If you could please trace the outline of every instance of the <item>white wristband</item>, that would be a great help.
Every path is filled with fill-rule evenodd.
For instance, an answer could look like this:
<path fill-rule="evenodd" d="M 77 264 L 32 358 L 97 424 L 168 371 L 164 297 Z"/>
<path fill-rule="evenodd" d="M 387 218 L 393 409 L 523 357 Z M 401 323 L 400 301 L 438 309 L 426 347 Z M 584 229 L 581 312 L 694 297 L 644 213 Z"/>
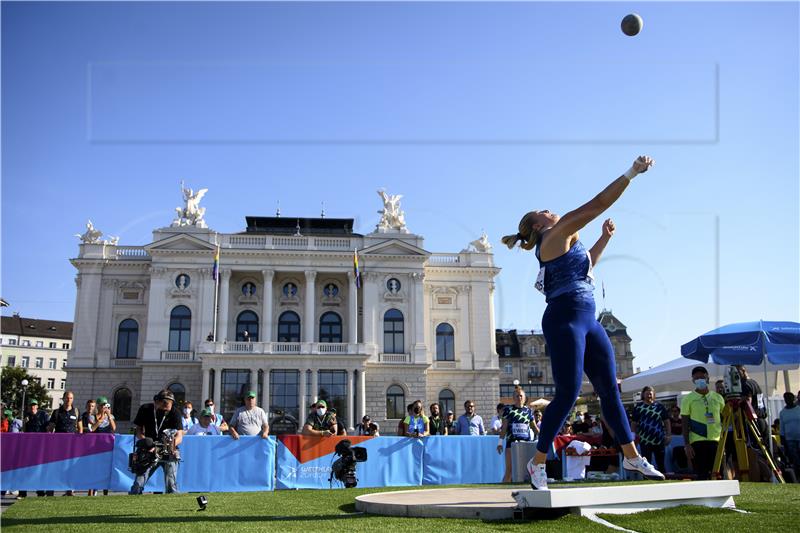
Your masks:
<path fill-rule="evenodd" d="M 635 177 L 640 173 L 636 171 L 632 165 L 623 175 L 629 182 Z"/>
<path fill-rule="evenodd" d="M 499 437 L 498 444 L 498 446 L 502 446 L 504 443 L 504 439 L 503 437 Z"/>

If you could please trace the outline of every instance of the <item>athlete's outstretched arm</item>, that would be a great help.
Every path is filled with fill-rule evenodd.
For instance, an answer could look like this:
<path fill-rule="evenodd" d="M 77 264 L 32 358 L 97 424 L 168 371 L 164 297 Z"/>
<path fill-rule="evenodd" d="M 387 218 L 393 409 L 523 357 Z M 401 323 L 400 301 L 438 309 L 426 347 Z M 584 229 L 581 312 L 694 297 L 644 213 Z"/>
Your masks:
<path fill-rule="evenodd" d="M 639 156 L 629 170 L 610 184 L 606 188 L 587 203 L 563 216 L 551 230 L 566 238 L 574 234 L 609 208 L 619 198 L 635 176 L 648 170 L 653 164 L 653 160 L 648 156 Z"/>
<path fill-rule="evenodd" d="M 603 224 L 601 237 L 597 241 L 592 247 L 589 252 L 590 254 L 592 266 L 595 266 L 598 262 L 605 248 L 615 231 L 615 225 L 612 219 L 607 219 Z"/>

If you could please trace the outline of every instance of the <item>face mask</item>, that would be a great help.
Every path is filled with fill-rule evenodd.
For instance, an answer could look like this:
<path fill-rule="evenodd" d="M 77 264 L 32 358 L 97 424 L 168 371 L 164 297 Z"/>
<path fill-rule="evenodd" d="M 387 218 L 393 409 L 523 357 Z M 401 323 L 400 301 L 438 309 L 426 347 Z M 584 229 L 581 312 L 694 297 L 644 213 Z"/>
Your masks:
<path fill-rule="evenodd" d="M 191 410 L 187 408 L 185 408 L 184 407 L 183 412 L 185 416 L 189 416 L 191 412 Z"/>
<path fill-rule="evenodd" d="M 324 408 L 318 408 L 316 411 L 318 415 L 319 416 L 321 417 L 325 415 L 326 411 L 326 409 Z"/>
<path fill-rule="evenodd" d="M 214 411 L 214 406 L 207 406 L 207 408 L 213 415 Z"/>
<path fill-rule="evenodd" d="M 693 381 L 697 389 L 702 389 L 700 390 L 707 388 L 708 384 L 707 385 L 707 380 L 703 379 L 698 379 Z"/>

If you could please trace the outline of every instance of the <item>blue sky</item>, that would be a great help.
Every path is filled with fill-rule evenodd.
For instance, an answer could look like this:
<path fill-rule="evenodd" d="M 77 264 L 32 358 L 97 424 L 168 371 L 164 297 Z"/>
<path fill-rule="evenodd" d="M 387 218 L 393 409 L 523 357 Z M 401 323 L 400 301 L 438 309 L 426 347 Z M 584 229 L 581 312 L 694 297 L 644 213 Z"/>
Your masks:
<path fill-rule="evenodd" d="M 797 2 L 389 3 L 2 3 L 2 296 L 24 316 L 72 321 L 75 292 L 70 262 L 88 217 L 106 234 L 121 236 L 121 244 L 147 244 L 154 228 L 168 225 L 180 200 L 179 182 L 210 189 L 203 202 L 209 227 L 222 232 L 243 231 L 245 215 L 273 215 L 279 201 L 283 216 L 317 216 L 324 201 L 327 216 L 356 218 L 356 231 L 367 234 L 378 221 L 378 187 L 401 195 L 409 229 L 425 236 L 426 250 L 456 252 L 485 230 L 494 244 L 499 275 L 496 307 L 498 328 L 539 329 L 545 304 L 532 285 L 538 267 L 532 254 L 502 248 L 498 237 L 514 231 L 526 210 L 545 208 L 562 213 L 583 203 L 628 168 L 635 155 L 650 154 L 657 162 L 608 212 L 618 230 L 596 270 L 598 307 L 603 306 L 600 284 L 606 285 L 605 304 L 628 326 L 638 367 L 647 368 L 678 356 L 680 344 L 721 322 L 800 319 L 800 142 Z M 630 11 L 642 15 L 645 29 L 635 38 L 622 35 L 618 22 Z M 580 233 L 589 247 L 599 235 L 601 218 Z M 717 220 L 719 224 L 719 301 L 715 261 Z"/>

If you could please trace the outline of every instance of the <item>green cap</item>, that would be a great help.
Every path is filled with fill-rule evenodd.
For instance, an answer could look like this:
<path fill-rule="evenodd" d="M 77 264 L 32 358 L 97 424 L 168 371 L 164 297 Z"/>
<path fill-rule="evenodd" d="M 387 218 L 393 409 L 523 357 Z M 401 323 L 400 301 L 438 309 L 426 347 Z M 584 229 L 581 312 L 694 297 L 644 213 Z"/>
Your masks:
<path fill-rule="evenodd" d="M 109 403 L 107 397 L 103 396 L 101 396 L 97 398 L 96 402 L 97 404 L 101 404 L 103 405 Z"/>
<path fill-rule="evenodd" d="M 317 406 L 327 408 L 327 404 L 325 400 L 318 400 L 317 402 Z"/>
<path fill-rule="evenodd" d="M 38 405 L 39 401 L 34 398 L 30 400 L 29 405 Z"/>
<path fill-rule="evenodd" d="M 211 410 L 207 408 L 205 409 L 203 409 L 200 414 L 201 417 L 212 417 L 213 415 Z"/>
<path fill-rule="evenodd" d="M 12 412 L 10 409 L 6 409 L 4 412 L 5 415 L 8 416 L 12 416 L 13 413 Z"/>
<path fill-rule="evenodd" d="M 249 391 L 246 396 L 247 397 L 249 398 L 252 397 L 254 398 L 257 397 L 257 393 L 254 391 Z"/>

